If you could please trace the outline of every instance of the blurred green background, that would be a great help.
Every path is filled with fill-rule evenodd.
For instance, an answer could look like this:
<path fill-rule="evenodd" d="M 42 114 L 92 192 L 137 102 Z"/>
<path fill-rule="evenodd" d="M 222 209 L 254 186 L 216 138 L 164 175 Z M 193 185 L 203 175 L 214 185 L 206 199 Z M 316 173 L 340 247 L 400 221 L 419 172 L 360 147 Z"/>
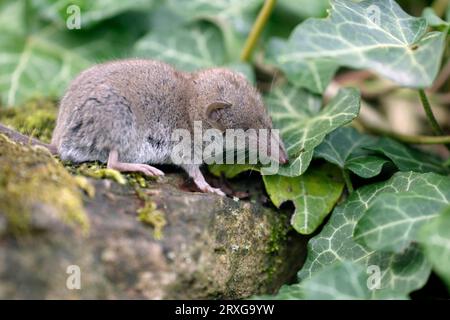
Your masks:
<path fill-rule="evenodd" d="M 0 0 L 0 105 L 13 106 L 35 97 L 59 97 L 71 79 L 79 72 L 90 65 L 108 60 L 129 57 L 141 57 L 164 60 L 184 70 L 191 70 L 220 65 L 242 71 L 251 81 L 255 79 L 254 68 L 239 61 L 239 56 L 251 27 L 264 0 L 138 0 L 134 1 L 100 0 L 95 1 L 81 0 Z M 253 62 L 263 61 L 264 46 L 271 37 L 287 38 L 295 26 L 308 17 L 324 17 L 329 4 L 327 0 L 279 0 L 253 56 Z M 424 7 L 431 5 L 433 1 L 417 0 L 398 1 L 405 10 L 414 15 L 420 15 Z M 81 16 L 81 29 L 68 29 L 66 23 L 72 12 L 66 10 L 71 5 L 79 6 Z"/>

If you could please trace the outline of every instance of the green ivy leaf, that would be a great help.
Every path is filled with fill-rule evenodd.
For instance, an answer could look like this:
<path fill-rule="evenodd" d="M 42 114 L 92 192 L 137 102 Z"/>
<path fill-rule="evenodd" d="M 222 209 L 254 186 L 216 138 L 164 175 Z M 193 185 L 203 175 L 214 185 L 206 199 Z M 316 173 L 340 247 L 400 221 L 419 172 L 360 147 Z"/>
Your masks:
<path fill-rule="evenodd" d="M 438 16 L 436 14 L 433 8 L 426 8 L 423 13 L 423 17 L 427 20 L 428 24 L 433 27 L 440 31 L 445 33 L 446 32 L 450 34 L 450 16 L 447 15 L 447 21 L 445 21 Z"/>
<path fill-rule="evenodd" d="M 327 223 L 319 234 L 311 239 L 308 245 L 308 255 L 305 264 L 298 275 L 300 281 L 310 277 L 315 273 L 327 266 L 342 260 L 358 262 L 366 266 L 379 266 L 382 275 L 381 282 L 381 289 L 383 290 L 407 294 L 423 286 L 426 282 L 430 273 L 431 266 L 418 246 L 414 245 L 409 246 L 401 253 L 395 253 L 379 251 L 374 251 L 354 241 L 353 236 L 354 229 L 357 222 L 380 194 L 406 192 L 412 189 L 416 189 L 437 175 L 427 174 L 398 172 L 387 181 L 362 187 L 350 195 L 346 202 L 336 207 Z"/>
<path fill-rule="evenodd" d="M 281 167 L 278 174 L 289 176 L 297 176 L 303 174 L 308 167 L 313 155 L 315 148 L 322 142 L 326 135 L 339 127 L 348 123 L 358 115 L 360 103 L 360 95 L 358 90 L 352 88 L 342 89 L 330 102 L 326 107 L 319 111 L 320 103 L 319 98 L 297 88 L 286 85 L 275 89 L 270 93 L 266 100 L 275 128 L 280 128 L 280 132 L 286 147 L 290 159 L 289 164 Z"/>
<path fill-rule="evenodd" d="M 301 283 L 300 287 L 304 299 L 313 300 L 358 300 L 381 299 L 400 299 L 404 300 L 408 299 L 405 294 L 389 290 L 380 290 L 375 288 L 369 287 L 368 282 L 370 275 L 364 266 L 358 263 L 347 261 L 341 261 L 329 266 L 318 272 L 308 279 Z"/>
<path fill-rule="evenodd" d="M 304 299 L 304 296 L 301 284 L 293 284 L 291 285 L 283 285 L 275 295 L 264 295 L 252 297 L 252 299 L 257 300 L 300 300 Z"/>
<path fill-rule="evenodd" d="M 450 290 L 450 207 L 447 207 L 441 214 L 439 217 L 423 227 L 420 236 L 420 240 L 424 247 L 426 255 L 431 262 L 435 271 L 440 275 L 447 284 Z"/>
<path fill-rule="evenodd" d="M 209 165 L 208 168 L 209 172 L 218 177 L 222 176 L 222 175 L 226 178 L 231 179 L 239 175 L 240 173 L 248 171 L 255 171 L 260 172 L 260 170 L 259 166 L 252 165 L 248 164 L 236 164 L 232 165 L 220 164 L 212 164 L 214 165 Z"/>
<path fill-rule="evenodd" d="M 150 32 L 136 43 L 134 50 L 134 54 L 139 57 L 161 60 L 173 65 L 182 70 L 187 71 L 194 71 L 200 69 L 221 66 L 225 66 L 243 74 L 251 82 L 255 81 L 254 72 L 248 64 L 242 63 L 232 63 L 227 57 L 224 50 L 223 38 L 220 30 L 213 25 L 209 24 L 199 23 L 183 27 L 178 30 L 169 30 L 158 32 Z"/>
<path fill-rule="evenodd" d="M 427 22 L 425 18 L 418 18 L 407 15 L 394 0 L 369 0 L 357 2 L 349 0 L 332 0 L 330 17 L 326 19 L 309 19 L 297 27 L 292 33 L 286 46 L 275 57 L 277 65 L 283 70 L 292 82 L 320 93 L 326 88 L 326 83 L 316 84 L 329 77 L 324 70 L 317 72 L 313 69 L 326 64 L 329 74 L 339 66 L 343 66 L 359 69 L 369 69 L 403 86 L 423 88 L 431 86 L 438 72 L 445 44 L 446 33 L 438 32 L 427 33 Z"/>
<path fill-rule="evenodd" d="M 341 173 L 338 168 L 330 164 L 324 164 L 317 167 L 313 166 L 303 175 L 295 177 L 289 177 L 277 175 L 262 175 L 266 190 L 271 200 L 276 207 L 280 207 L 283 202 L 292 201 L 295 207 L 295 211 L 291 219 L 291 224 L 300 234 L 310 234 L 316 230 L 321 224 L 326 216 L 329 214 L 340 197 L 344 186 Z M 249 165 L 211 165 L 208 170 L 216 176 L 224 175 L 227 178 L 232 178 L 245 171 L 260 171 L 260 167 Z"/>
<path fill-rule="evenodd" d="M 423 13 L 423 16 L 427 21 L 430 26 L 435 27 L 441 28 L 443 27 L 445 28 L 449 26 L 449 23 L 445 21 L 438 16 L 437 16 L 435 12 L 432 8 L 429 7 L 425 9 Z"/>
<path fill-rule="evenodd" d="M 448 173 L 448 169 L 444 167 L 443 163 L 441 160 L 434 156 L 405 145 L 390 138 L 382 137 L 377 143 L 370 146 L 366 146 L 365 148 L 389 158 L 401 171 L 413 171 L 426 173 L 427 172 L 433 172 L 445 174 Z"/>
<path fill-rule="evenodd" d="M 315 274 L 310 278 L 306 280 L 302 283 L 303 295 L 305 299 L 320 300 L 350 300 L 369 299 L 370 293 L 366 283 L 367 279 L 367 275 L 364 270 L 363 266 L 349 262 L 343 262 L 341 263 L 337 263 L 327 267 Z"/>
<path fill-rule="evenodd" d="M 314 156 L 318 158 L 322 158 L 338 166 L 343 169 L 347 169 L 364 178 L 370 178 L 378 175 L 381 171 L 384 165 L 389 162 L 385 159 L 371 154 L 363 148 L 377 143 L 377 138 L 367 135 L 361 134 L 353 128 L 347 127 L 339 128 L 328 135 L 325 139 L 315 150 Z"/>
<path fill-rule="evenodd" d="M 409 298 L 403 293 L 384 289 L 380 290 L 375 287 L 370 278 L 372 275 L 362 264 L 349 261 L 338 261 L 330 265 L 325 267 L 301 283 L 290 285 L 285 285 L 281 287 L 277 294 L 273 296 L 262 296 L 256 297 L 256 299 L 273 300 L 354 300 L 385 299 L 406 300 Z"/>
<path fill-rule="evenodd" d="M 293 177 L 287 177 L 276 175 L 268 176 L 270 175 L 263 176 L 266 190 L 275 206 L 279 207 L 283 203 L 290 200 L 293 202 L 296 209 L 291 219 L 291 223 L 295 230 L 302 234 L 311 234 L 320 226 L 324 219 L 331 211 L 340 197 L 343 190 L 344 184 L 340 170 L 334 166 L 327 164 L 317 167 L 311 167 L 306 173 L 301 176 Z"/>
<path fill-rule="evenodd" d="M 220 0 L 212 2 L 207 0 L 193 0 L 189 1 L 179 0 L 168 0 L 169 7 L 176 12 L 185 16 L 193 20 L 207 17 L 211 17 L 213 18 L 217 16 L 226 20 L 243 19 L 239 17 L 245 16 L 250 12 L 257 10 L 263 3 L 263 0 L 251 0 L 247 1 L 235 0 Z M 235 21 L 237 25 L 241 22 Z M 242 29 L 245 26 L 241 26 Z"/>
<path fill-rule="evenodd" d="M 361 177 L 366 178 L 371 178 L 379 175 L 384 165 L 390 163 L 390 162 L 384 159 L 377 156 L 371 155 L 360 155 L 356 156 L 352 156 L 346 163 L 346 168 Z"/>
<path fill-rule="evenodd" d="M 150 30 L 155 33 L 162 33 L 166 34 L 172 32 L 176 32 L 181 29 L 189 22 L 188 18 L 175 12 L 168 7 L 166 2 L 162 2 L 159 6 L 155 6 L 149 13 L 149 17 L 148 21 Z"/>
<path fill-rule="evenodd" d="M 132 40 L 134 35 L 130 35 L 124 30 L 109 29 L 108 26 L 100 27 L 93 31 L 76 30 L 70 31 L 66 29 L 60 30 L 56 25 L 45 25 L 39 22 L 33 10 L 29 10 L 25 1 L 5 1 L 0 6 L 0 18 L 2 22 L 0 26 L 0 75 L 0 96 L 4 103 L 11 106 L 33 97 L 50 96 L 60 96 L 70 80 L 82 70 L 96 62 L 123 55 L 128 49 L 127 44 Z"/>
<path fill-rule="evenodd" d="M 221 33 L 218 29 L 210 25 L 195 25 L 189 28 L 183 28 L 177 32 L 163 33 L 155 33 L 151 32 L 136 43 L 134 52 L 136 56 L 155 59 L 164 61 L 186 71 L 190 71 L 225 64 L 225 56 Z"/>
<path fill-rule="evenodd" d="M 67 18 L 69 15 L 67 12 L 67 8 L 72 5 L 76 5 L 80 8 L 81 20 L 81 28 L 89 27 L 98 22 L 125 12 L 132 11 L 148 11 L 153 7 L 154 0 L 117 1 L 115 0 L 98 0 L 94 1 L 86 0 L 64 0 L 60 1 L 48 0 L 33 0 L 31 3 L 35 9 L 39 12 L 39 15 L 57 24 L 61 27 L 65 27 Z"/>
<path fill-rule="evenodd" d="M 437 217 L 443 208 L 450 204 L 450 178 L 434 174 L 426 174 L 410 180 L 411 184 L 407 191 L 401 192 L 381 194 L 375 198 L 356 225 L 354 233 L 354 240 L 375 250 L 379 250 L 399 252 L 403 251 L 412 241 L 417 242 L 418 232 L 423 225 Z"/>
<path fill-rule="evenodd" d="M 279 62 L 280 53 L 287 52 L 289 51 L 289 42 L 283 39 L 275 38 L 271 38 L 267 46 L 265 59 L 268 64 L 279 66 L 286 75 L 290 82 L 299 87 L 304 88 L 314 93 L 322 94 L 330 83 L 339 67 L 334 61 L 324 59 L 296 60 L 294 64 L 284 64 Z"/>
<path fill-rule="evenodd" d="M 213 22 L 220 28 L 224 38 L 226 53 L 228 59 L 237 61 L 246 38 L 250 31 L 256 16 L 256 12 L 263 2 L 262 0 L 249 0 L 245 1 L 239 0 L 221 0 L 217 1 L 201 0 L 192 0 L 188 1 L 182 0 L 169 0 L 168 5 L 173 11 L 191 21 L 206 20 Z"/>
<path fill-rule="evenodd" d="M 256 83 L 256 76 L 252 66 L 250 64 L 246 63 L 242 63 L 236 62 L 237 63 L 232 63 L 226 64 L 227 68 L 236 72 L 238 72 L 245 76 L 247 80 L 251 83 L 255 85 Z"/>
<path fill-rule="evenodd" d="M 312 17 L 320 17 L 326 15 L 326 11 L 329 7 L 329 0 L 313 0 L 315 1 L 307 0 L 298 0 L 294 1 L 290 0 L 279 0 L 278 3 L 279 6 L 286 9 L 286 10 L 302 19 Z"/>

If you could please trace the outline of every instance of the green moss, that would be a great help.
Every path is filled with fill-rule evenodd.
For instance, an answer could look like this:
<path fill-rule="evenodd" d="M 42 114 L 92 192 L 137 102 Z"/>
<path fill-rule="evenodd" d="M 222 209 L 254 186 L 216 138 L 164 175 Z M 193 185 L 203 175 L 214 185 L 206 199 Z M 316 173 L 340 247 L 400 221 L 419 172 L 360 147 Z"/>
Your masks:
<path fill-rule="evenodd" d="M 166 224 L 165 213 L 162 211 L 157 209 L 156 203 L 151 200 L 150 196 L 146 193 L 144 188 L 148 187 L 147 186 L 147 181 L 140 174 L 134 173 L 127 176 L 129 182 L 134 189 L 138 198 L 144 203 L 143 207 L 139 208 L 137 211 L 137 219 L 141 222 L 149 225 L 153 227 L 154 231 L 154 238 L 158 240 L 163 237 L 163 229 Z"/>
<path fill-rule="evenodd" d="M 103 166 L 96 163 L 90 164 L 85 163 L 76 168 L 76 173 L 93 178 L 98 179 L 110 179 L 118 183 L 123 185 L 127 183 L 127 181 L 123 175 L 119 171 L 102 167 Z"/>
<path fill-rule="evenodd" d="M 153 180 L 155 179 L 145 177 L 140 173 L 127 173 L 123 174 L 115 170 L 107 169 L 105 165 L 97 162 L 85 163 L 79 165 L 68 162 L 65 162 L 64 165 L 71 173 L 77 177 L 85 176 L 97 179 L 110 179 L 122 185 L 128 184 L 133 188 L 138 198 L 143 202 L 143 206 L 137 210 L 137 217 L 138 221 L 149 225 L 154 228 L 154 235 L 155 239 L 161 239 L 163 234 L 163 229 L 166 224 L 165 216 L 163 211 L 157 209 L 157 207 L 145 190 L 149 185 L 149 179 Z M 88 190 L 84 190 L 88 193 Z"/>
<path fill-rule="evenodd" d="M 155 203 L 151 201 L 147 201 L 143 207 L 137 210 L 138 217 L 136 218 L 140 221 L 146 224 L 151 225 L 154 229 L 154 238 L 158 240 L 162 238 L 163 234 L 162 232 L 165 225 L 166 225 L 166 221 L 165 216 L 163 211 L 157 210 L 157 207 Z"/>
<path fill-rule="evenodd" d="M 83 207 L 82 195 L 78 187 L 79 183 L 44 149 L 16 144 L 3 135 L 0 135 L 0 214 L 5 215 L 8 228 L 13 234 L 23 234 L 29 231 L 31 215 L 39 214 L 38 208 L 42 207 L 49 214 L 54 215 L 64 223 L 85 234 L 89 231 L 89 221 Z"/>
<path fill-rule="evenodd" d="M 74 178 L 79 188 L 85 192 L 90 198 L 94 198 L 95 196 L 95 187 L 91 184 L 89 182 L 85 177 L 81 176 L 75 176 Z"/>
<path fill-rule="evenodd" d="M 269 238 L 268 243 L 266 249 L 268 260 L 266 269 L 266 273 L 268 277 L 269 282 L 272 278 L 272 277 L 276 272 L 279 266 L 283 264 L 282 260 L 279 253 L 281 248 L 285 247 L 285 242 L 287 239 L 287 234 L 291 228 L 288 220 L 285 215 L 281 214 L 271 219 L 270 224 L 271 225 Z"/>
<path fill-rule="evenodd" d="M 134 186 L 137 186 L 141 188 L 147 188 L 148 186 L 148 184 L 146 178 L 143 177 L 142 174 L 138 173 L 131 173 L 127 175 L 127 179 L 130 184 Z"/>
<path fill-rule="evenodd" d="M 55 125 L 57 114 L 57 106 L 55 102 L 47 100 L 32 100 L 23 105 L 12 108 L 0 108 L 0 122 L 14 128 L 23 134 L 37 138 L 42 141 L 47 143 L 50 142 L 52 133 Z"/>
<path fill-rule="evenodd" d="M 90 197 L 95 196 L 95 189 L 83 176 L 99 179 L 110 179 L 122 185 L 127 184 L 133 186 L 138 197 L 144 202 L 144 206 L 138 210 L 138 219 L 144 223 L 152 225 L 154 229 L 155 238 L 161 238 L 163 228 L 166 223 L 163 212 L 156 209 L 155 205 L 145 193 L 143 189 L 148 187 L 148 182 L 141 174 L 137 173 L 122 174 L 118 171 L 106 168 L 104 164 L 95 162 L 76 165 L 69 163 L 63 163 L 67 170 L 75 176 L 72 177 L 47 154 L 45 160 L 51 163 L 40 168 L 39 172 L 30 169 L 36 159 L 38 151 L 33 148 L 26 149 L 9 141 L 6 137 L 2 137 L 1 144 L 8 147 L 1 151 L 2 161 L 0 165 L 0 188 L 6 190 L 1 195 L 0 209 L 7 215 L 8 223 L 15 232 L 25 232 L 28 228 L 30 217 L 31 203 L 38 202 L 49 203 L 58 208 L 62 219 L 69 224 L 81 224 L 84 230 L 88 228 L 88 222 L 83 210 L 78 188 L 82 189 Z M 50 142 L 57 115 L 57 105 L 53 101 L 45 100 L 33 100 L 15 108 L 0 108 L 0 122 L 14 128 L 23 134 L 37 138 L 44 142 Z M 19 156 L 21 164 L 15 168 L 14 161 L 16 153 L 26 152 L 27 158 Z M 58 187 L 53 188 L 53 184 L 47 184 L 45 180 L 56 178 L 55 183 Z M 67 183 L 67 187 L 60 186 Z M 26 172 L 23 176 L 20 172 Z"/>
<path fill-rule="evenodd" d="M 78 176 L 80 175 L 90 177 L 96 179 L 110 179 L 122 185 L 128 184 L 132 186 L 138 186 L 142 188 L 148 188 L 148 180 L 140 173 L 122 173 L 116 170 L 106 168 L 106 165 L 98 162 L 83 163 L 82 165 L 74 164 L 65 161 L 64 165 L 71 173 Z"/>
<path fill-rule="evenodd" d="M 286 241 L 289 228 L 284 221 L 280 218 L 281 219 L 273 219 L 273 221 L 271 221 L 271 226 L 270 235 L 266 252 L 270 254 L 274 253 L 278 253 L 280 249 L 280 244 L 282 247 L 282 244 Z"/>

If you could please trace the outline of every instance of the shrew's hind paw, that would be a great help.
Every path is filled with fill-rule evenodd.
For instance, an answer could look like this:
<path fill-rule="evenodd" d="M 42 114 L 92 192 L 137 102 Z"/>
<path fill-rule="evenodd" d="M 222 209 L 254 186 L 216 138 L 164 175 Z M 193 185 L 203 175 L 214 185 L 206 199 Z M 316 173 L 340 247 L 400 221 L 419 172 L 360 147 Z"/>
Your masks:
<path fill-rule="evenodd" d="M 118 152 L 114 150 L 110 152 L 107 166 L 108 168 L 117 170 L 123 172 L 139 172 L 152 177 L 164 176 L 164 172 L 156 168 L 146 164 L 132 163 L 123 163 L 118 161 Z"/>
<path fill-rule="evenodd" d="M 160 176 L 164 176 L 164 172 L 156 168 L 146 164 L 131 164 L 133 165 L 135 169 L 134 171 L 136 172 L 140 172 L 148 176 L 156 177 Z"/>

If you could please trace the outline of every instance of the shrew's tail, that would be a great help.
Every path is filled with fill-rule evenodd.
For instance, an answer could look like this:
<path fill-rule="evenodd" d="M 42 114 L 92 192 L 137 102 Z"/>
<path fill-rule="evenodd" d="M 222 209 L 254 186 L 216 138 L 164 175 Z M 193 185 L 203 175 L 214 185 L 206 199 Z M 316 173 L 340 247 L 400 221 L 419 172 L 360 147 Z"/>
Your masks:
<path fill-rule="evenodd" d="M 38 145 L 44 147 L 50 151 L 52 155 L 57 155 L 57 151 L 56 147 L 50 144 L 47 144 L 42 142 L 37 139 L 30 137 L 29 137 L 9 128 L 5 126 L 0 123 L 0 134 L 4 134 L 10 139 L 16 142 L 17 142 L 25 144 Z"/>

